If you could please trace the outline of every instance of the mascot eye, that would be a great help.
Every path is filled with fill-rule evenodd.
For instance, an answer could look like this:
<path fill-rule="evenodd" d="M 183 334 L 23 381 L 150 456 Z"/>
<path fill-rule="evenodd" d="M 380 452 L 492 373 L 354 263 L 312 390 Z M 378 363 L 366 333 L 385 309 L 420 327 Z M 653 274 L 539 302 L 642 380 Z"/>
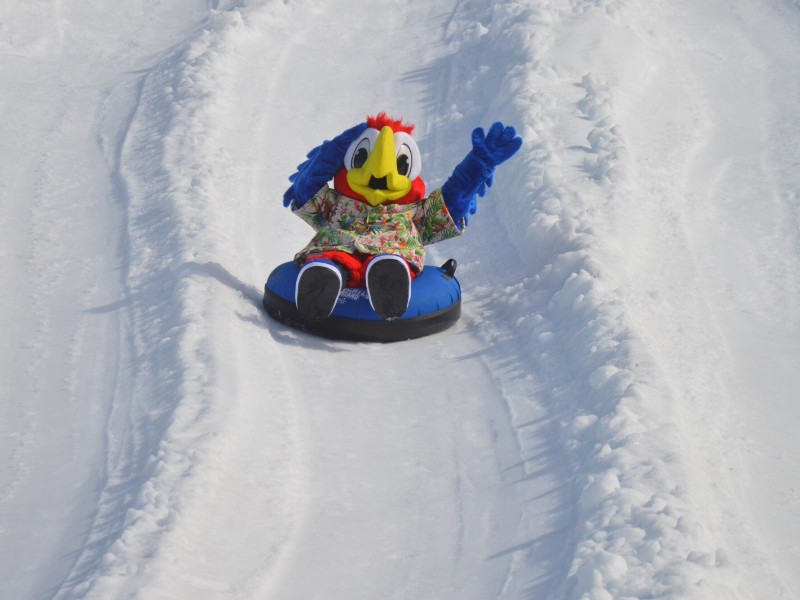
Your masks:
<path fill-rule="evenodd" d="M 373 128 L 364 129 L 364 132 L 361 137 L 353 141 L 347 150 L 343 158 L 343 166 L 348 170 L 361 168 L 365 163 L 378 137 L 379 132 Z"/>
<path fill-rule="evenodd" d="M 397 169 L 399 174 L 403 176 L 407 176 L 410 174 L 413 160 L 410 148 L 404 143 L 400 148 L 397 155 Z"/>
<path fill-rule="evenodd" d="M 402 132 L 396 132 L 394 135 L 395 148 L 397 149 L 397 165 L 398 173 L 412 181 L 416 179 L 420 174 L 422 164 L 420 151 L 414 139 L 408 133 Z"/>
<path fill-rule="evenodd" d="M 352 157 L 351 168 L 361 168 L 365 163 L 369 155 L 370 149 L 370 140 L 365 138 L 360 141 L 355 150 Z"/>

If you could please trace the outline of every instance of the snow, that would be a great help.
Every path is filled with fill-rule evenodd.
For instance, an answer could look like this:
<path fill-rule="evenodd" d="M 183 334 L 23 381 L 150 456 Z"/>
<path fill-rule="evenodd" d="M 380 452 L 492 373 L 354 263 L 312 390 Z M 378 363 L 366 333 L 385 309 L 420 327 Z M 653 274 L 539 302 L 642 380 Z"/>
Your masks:
<path fill-rule="evenodd" d="M 795 1 L 514 0 L 329 2 L 260 0 L 143 2 L 10 0 L 0 5 L 0 107 L 0 258 L 2 262 L 0 380 L 0 598 L 314 598 L 787 599 L 800 597 L 800 474 L 794 434 L 800 385 L 800 7 Z M 304 335 L 268 319 L 260 305 L 264 279 L 310 239 L 307 226 L 281 206 L 286 179 L 310 148 L 381 109 L 414 122 L 430 190 L 442 183 L 469 148 L 469 131 L 499 119 L 516 127 L 526 140 L 521 152 L 498 171 L 465 236 L 430 247 L 429 263 L 456 257 L 464 295 L 462 320 L 442 335 L 388 345 L 333 342 Z"/>

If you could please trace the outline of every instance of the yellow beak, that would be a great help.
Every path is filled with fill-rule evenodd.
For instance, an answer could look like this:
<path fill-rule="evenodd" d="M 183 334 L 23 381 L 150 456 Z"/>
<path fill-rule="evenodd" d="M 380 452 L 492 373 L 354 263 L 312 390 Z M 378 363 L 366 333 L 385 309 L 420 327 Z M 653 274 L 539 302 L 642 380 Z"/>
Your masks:
<path fill-rule="evenodd" d="M 347 182 L 354 191 L 364 196 L 372 206 L 400 199 L 411 191 L 412 183 L 408 178 L 399 174 L 397 168 L 397 158 L 393 132 L 390 127 L 386 126 L 381 129 L 374 146 L 366 161 L 362 167 L 350 169 L 347 173 Z"/>

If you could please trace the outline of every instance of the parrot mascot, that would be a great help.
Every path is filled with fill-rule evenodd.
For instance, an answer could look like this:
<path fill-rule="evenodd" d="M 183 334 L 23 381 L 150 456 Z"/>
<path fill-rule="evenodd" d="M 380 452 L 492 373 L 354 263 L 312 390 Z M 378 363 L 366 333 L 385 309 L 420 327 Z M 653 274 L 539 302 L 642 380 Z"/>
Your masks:
<path fill-rule="evenodd" d="M 481 127 L 472 131 L 472 149 L 440 188 L 426 196 L 426 186 L 420 175 L 422 165 L 420 151 L 412 135 L 413 127 L 382 112 L 312 149 L 289 180 L 291 184 L 284 194 L 284 204 L 315 229 L 316 233 L 307 246 L 296 254 L 294 261 L 300 268 L 295 291 L 295 303 L 300 316 L 309 322 L 319 322 L 330 316 L 343 289 L 347 287 L 366 287 L 370 306 L 381 319 L 393 320 L 402 316 L 409 305 L 413 280 L 423 267 L 424 246 L 460 235 L 466 226 L 469 214 L 475 214 L 478 196 L 483 196 L 492 183 L 495 167 L 512 157 L 521 147 L 522 141 L 513 128 L 496 121 L 486 133 Z"/>

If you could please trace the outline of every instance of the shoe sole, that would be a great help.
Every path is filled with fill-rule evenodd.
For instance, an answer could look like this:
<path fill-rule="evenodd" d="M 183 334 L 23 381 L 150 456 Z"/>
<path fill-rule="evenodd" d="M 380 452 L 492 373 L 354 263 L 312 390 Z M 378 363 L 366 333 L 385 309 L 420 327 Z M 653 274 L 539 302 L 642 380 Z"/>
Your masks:
<path fill-rule="evenodd" d="M 367 274 L 367 287 L 371 306 L 382 319 L 389 320 L 401 317 L 408 308 L 410 296 L 410 278 L 407 265 L 395 259 L 386 259 L 373 262 L 369 267 Z"/>
<path fill-rule="evenodd" d="M 303 318 L 313 322 L 323 320 L 331 314 L 335 306 L 341 290 L 342 284 L 341 280 L 332 269 L 322 266 L 315 266 L 303 270 L 297 282 L 296 297 L 296 305 L 299 313 Z"/>

